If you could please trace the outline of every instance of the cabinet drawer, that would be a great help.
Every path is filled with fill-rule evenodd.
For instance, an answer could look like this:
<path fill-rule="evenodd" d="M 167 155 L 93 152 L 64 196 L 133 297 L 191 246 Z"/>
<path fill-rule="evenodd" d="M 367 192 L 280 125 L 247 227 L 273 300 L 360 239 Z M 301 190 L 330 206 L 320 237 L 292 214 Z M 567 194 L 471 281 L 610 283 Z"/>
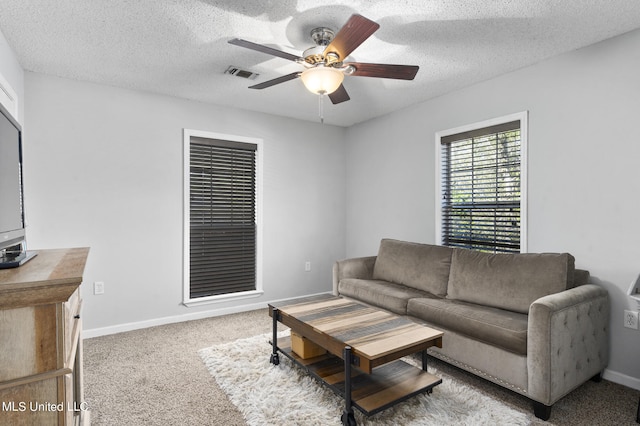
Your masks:
<path fill-rule="evenodd" d="M 59 424 L 60 415 L 56 410 L 46 409 L 51 406 L 46 404 L 56 405 L 61 402 L 58 391 L 60 382 L 58 378 L 52 377 L 46 379 L 4 389 L 0 389 L 0 401 L 5 405 L 0 407 L 0 424 L 4 425 L 21 426 L 47 426 Z"/>
<path fill-rule="evenodd" d="M 0 383 L 53 370 L 58 367 L 57 308 L 55 304 L 4 310 L 0 310 Z"/>

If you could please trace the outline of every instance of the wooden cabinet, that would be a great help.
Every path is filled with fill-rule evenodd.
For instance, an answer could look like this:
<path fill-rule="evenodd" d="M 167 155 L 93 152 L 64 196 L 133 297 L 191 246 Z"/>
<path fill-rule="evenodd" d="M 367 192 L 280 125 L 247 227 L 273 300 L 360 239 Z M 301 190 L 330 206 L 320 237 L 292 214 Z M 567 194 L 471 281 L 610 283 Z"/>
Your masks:
<path fill-rule="evenodd" d="M 88 423 L 88 408 L 83 398 L 82 367 L 82 331 L 80 286 L 89 248 L 74 248 L 70 249 L 41 250 L 35 258 L 18 268 L 0 270 L 0 424 L 23 425 L 78 425 Z"/>

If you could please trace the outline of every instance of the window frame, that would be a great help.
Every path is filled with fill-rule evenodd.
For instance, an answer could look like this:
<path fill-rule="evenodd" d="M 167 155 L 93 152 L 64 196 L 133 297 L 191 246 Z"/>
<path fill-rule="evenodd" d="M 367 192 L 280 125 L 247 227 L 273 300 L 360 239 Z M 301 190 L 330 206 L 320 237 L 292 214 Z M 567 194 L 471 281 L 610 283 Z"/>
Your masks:
<path fill-rule="evenodd" d="M 436 132 L 435 137 L 435 236 L 436 244 L 442 244 L 443 239 L 442 218 L 442 211 L 443 205 L 441 196 L 442 192 L 443 179 L 441 165 L 442 167 L 442 139 L 452 135 L 468 132 L 499 125 L 515 121 L 520 121 L 520 253 L 526 253 L 528 249 L 528 238 L 527 234 L 528 226 L 527 214 L 528 196 L 528 177 L 527 167 L 528 161 L 527 157 L 528 145 L 528 111 L 524 111 L 453 128 Z"/>
<path fill-rule="evenodd" d="M 183 305 L 190 307 L 236 300 L 259 297 L 263 294 L 262 265 L 262 210 L 263 152 L 264 144 L 262 139 L 242 136 L 189 129 L 184 128 L 183 133 L 183 255 Z M 190 146 L 192 137 L 256 144 L 256 182 L 255 186 L 256 196 L 256 285 L 255 290 L 194 298 L 190 297 L 190 169 L 191 165 L 190 156 Z"/>

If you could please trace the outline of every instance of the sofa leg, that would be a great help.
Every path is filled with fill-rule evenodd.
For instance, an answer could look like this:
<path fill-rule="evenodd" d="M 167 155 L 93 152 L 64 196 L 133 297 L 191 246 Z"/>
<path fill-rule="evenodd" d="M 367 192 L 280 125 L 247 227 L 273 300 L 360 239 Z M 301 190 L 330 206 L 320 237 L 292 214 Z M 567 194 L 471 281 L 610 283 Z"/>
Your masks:
<path fill-rule="evenodd" d="M 548 406 L 538 402 L 534 401 L 533 403 L 534 411 L 534 415 L 538 418 L 545 421 L 549 419 L 551 412 L 551 410 L 552 406 Z"/>
<path fill-rule="evenodd" d="M 599 373 L 593 376 L 590 380 L 594 382 L 599 383 L 602 381 L 602 372 Z"/>

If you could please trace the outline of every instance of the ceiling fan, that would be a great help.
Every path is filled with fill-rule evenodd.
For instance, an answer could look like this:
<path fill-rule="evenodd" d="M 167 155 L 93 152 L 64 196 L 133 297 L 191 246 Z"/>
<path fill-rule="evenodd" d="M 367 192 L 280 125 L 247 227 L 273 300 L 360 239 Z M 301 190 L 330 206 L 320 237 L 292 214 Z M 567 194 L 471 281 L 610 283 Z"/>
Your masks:
<path fill-rule="evenodd" d="M 237 38 L 227 41 L 231 44 L 265 53 L 296 62 L 307 68 L 300 72 L 295 72 L 251 86 L 252 89 L 262 89 L 301 77 L 306 88 L 315 94 L 328 95 L 334 105 L 351 99 L 342 83 L 345 75 L 354 76 L 373 77 L 408 80 L 413 80 L 419 68 L 418 66 L 367 63 L 355 62 L 343 62 L 352 52 L 379 28 L 379 24 L 360 15 L 354 13 L 336 35 L 331 29 L 324 27 L 319 27 L 312 30 L 310 34 L 316 45 L 304 51 L 301 57 L 273 48 Z"/>

